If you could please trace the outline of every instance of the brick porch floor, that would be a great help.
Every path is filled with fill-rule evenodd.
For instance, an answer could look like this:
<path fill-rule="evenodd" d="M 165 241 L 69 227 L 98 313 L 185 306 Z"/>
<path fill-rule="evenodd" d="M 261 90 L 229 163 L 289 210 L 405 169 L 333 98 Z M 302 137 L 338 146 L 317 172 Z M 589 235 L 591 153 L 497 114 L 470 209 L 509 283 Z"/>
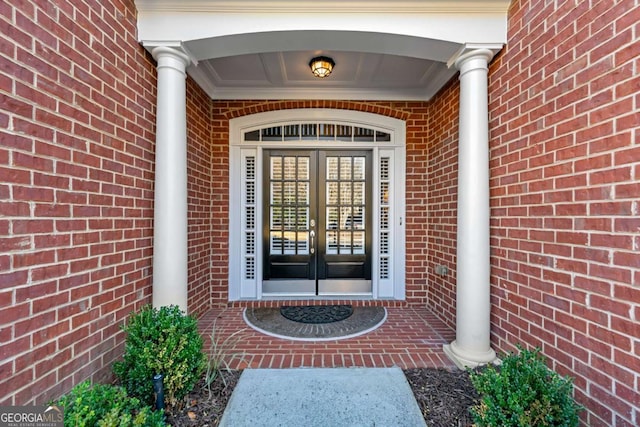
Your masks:
<path fill-rule="evenodd" d="M 295 341 L 272 337 L 256 331 L 245 323 L 242 314 L 245 307 L 239 306 L 213 308 L 199 319 L 199 329 L 205 338 L 205 349 L 209 349 L 209 337 L 215 322 L 218 335 L 221 339 L 243 328 L 242 337 L 228 353 L 244 354 L 243 362 L 233 362 L 231 368 L 286 368 L 309 367 L 386 367 L 397 366 L 403 369 L 422 367 L 455 368 L 455 366 L 442 351 L 443 344 L 450 343 L 455 337 L 455 331 L 449 328 L 426 308 L 407 305 L 387 307 L 387 318 L 384 324 L 376 330 L 361 336 L 342 340 L 322 341 Z"/>

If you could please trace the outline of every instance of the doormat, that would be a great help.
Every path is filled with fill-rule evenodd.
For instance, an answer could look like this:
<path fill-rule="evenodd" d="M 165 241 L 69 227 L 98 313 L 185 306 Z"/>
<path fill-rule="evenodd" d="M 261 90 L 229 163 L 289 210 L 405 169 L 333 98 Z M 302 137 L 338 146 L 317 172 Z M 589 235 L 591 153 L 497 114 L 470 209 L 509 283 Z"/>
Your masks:
<path fill-rule="evenodd" d="M 287 319 L 297 322 L 311 324 L 321 324 L 330 323 L 343 320 L 347 318 L 353 314 L 353 309 L 351 305 L 308 305 L 304 306 L 284 306 L 280 308 L 280 313 Z"/>
<path fill-rule="evenodd" d="M 373 331 L 383 325 L 388 315 L 384 307 L 357 307 L 351 307 L 352 313 L 348 317 L 328 323 L 307 323 L 291 320 L 283 315 L 280 308 L 254 308 L 250 307 L 245 309 L 243 315 L 245 322 L 254 329 L 267 335 L 285 339 L 301 341 L 324 341 L 346 339 L 362 335 Z"/>

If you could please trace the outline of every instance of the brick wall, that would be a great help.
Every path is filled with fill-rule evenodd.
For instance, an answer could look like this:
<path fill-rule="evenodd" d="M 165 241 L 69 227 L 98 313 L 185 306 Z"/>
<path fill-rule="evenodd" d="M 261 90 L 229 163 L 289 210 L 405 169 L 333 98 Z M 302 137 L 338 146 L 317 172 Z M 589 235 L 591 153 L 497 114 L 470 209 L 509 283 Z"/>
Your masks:
<path fill-rule="evenodd" d="M 638 1 L 565 1 L 559 2 L 514 0 L 509 13 L 508 45 L 490 69 L 492 304 L 492 340 L 496 348 L 509 351 L 517 341 L 541 348 L 555 370 L 575 377 L 576 397 L 589 408 L 582 420 L 589 426 L 607 425 L 628 426 L 640 424 L 640 149 L 637 142 L 640 135 L 640 9 Z"/>
<path fill-rule="evenodd" d="M 211 100 L 200 87 L 188 77 L 187 82 L 187 140 L 188 206 L 188 310 L 190 314 L 198 317 L 211 307 L 212 256 L 221 256 L 220 248 L 212 242 L 212 222 L 217 220 L 218 214 L 212 206 L 220 200 L 220 193 L 218 189 L 220 177 L 211 175 L 211 165 L 220 162 L 221 158 L 213 157 L 213 147 L 211 143 L 212 122 L 210 118 L 211 110 Z M 228 197 L 225 193 L 224 200 Z"/>
<path fill-rule="evenodd" d="M 35 6 L 36 2 L 5 2 L 0 5 L 0 175 L 0 405 L 43 403 L 88 377 L 98 380 L 109 378 L 111 362 L 121 354 L 123 337 L 118 328 L 128 313 L 149 301 L 152 237 L 155 64 L 136 42 L 134 5 L 132 0 L 97 3 L 65 2 Z M 638 2 L 605 0 L 553 2 L 514 0 L 509 15 L 509 43 L 490 68 L 492 252 L 492 340 L 496 349 L 508 351 L 518 342 L 541 347 L 556 370 L 576 377 L 577 398 L 589 408 L 583 419 L 589 425 L 632 425 L 640 423 L 640 318 L 638 208 L 640 153 L 637 145 L 639 88 Z M 188 80 L 189 250 L 189 310 L 199 315 L 213 303 L 227 303 L 228 205 L 228 119 L 253 113 L 288 108 L 340 108 L 371 112 L 407 120 L 407 296 L 410 303 L 428 304 L 452 327 L 455 322 L 455 205 L 458 84 L 454 81 L 430 103 L 311 101 L 275 101 L 212 102 Z M 433 275 L 436 264 L 450 267 L 449 276 Z"/>
<path fill-rule="evenodd" d="M 211 208 L 212 216 L 211 239 L 212 255 L 209 262 L 211 266 L 211 285 L 210 297 L 213 304 L 228 304 L 228 291 L 229 217 L 229 141 L 228 118 L 224 115 L 230 105 L 226 102 L 213 102 L 211 108 L 212 137 L 210 143 L 212 158 L 210 170 L 212 186 L 212 204 Z"/>
<path fill-rule="evenodd" d="M 455 330 L 456 314 L 456 291 L 457 191 L 459 84 L 457 78 L 449 83 L 429 104 L 429 134 L 428 157 L 426 162 L 428 187 L 426 202 L 423 206 L 427 213 L 428 226 L 425 232 L 428 239 L 428 246 L 424 256 L 427 262 L 426 266 L 428 299 L 428 306 L 442 321 Z M 445 275 L 435 275 L 435 266 L 444 266 L 450 271 Z"/>
<path fill-rule="evenodd" d="M 126 315 L 150 299 L 153 201 L 155 66 L 136 40 L 136 12 L 132 1 L 94 2 L 62 1 L 55 2 L 7 1 L 0 3 L 0 394 L 0 405 L 39 404 L 57 396 L 85 377 L 100 380 L 110 378 L 110 363 L 121 354 L 123 334 L 118 329 Z"/>

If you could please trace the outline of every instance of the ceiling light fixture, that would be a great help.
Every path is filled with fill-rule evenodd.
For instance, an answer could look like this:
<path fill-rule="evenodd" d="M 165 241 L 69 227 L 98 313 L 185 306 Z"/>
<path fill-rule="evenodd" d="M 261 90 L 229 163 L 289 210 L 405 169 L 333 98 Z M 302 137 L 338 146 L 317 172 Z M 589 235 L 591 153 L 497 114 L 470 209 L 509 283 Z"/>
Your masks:
<path fill-rule="evenodd" d="M 312 72 L 316 77 L 320 78 L 324 78 L 330 75 L 335 65 L 334 59 L 324 56 L 319 56 L 311 59 L 309 63 Z"/>

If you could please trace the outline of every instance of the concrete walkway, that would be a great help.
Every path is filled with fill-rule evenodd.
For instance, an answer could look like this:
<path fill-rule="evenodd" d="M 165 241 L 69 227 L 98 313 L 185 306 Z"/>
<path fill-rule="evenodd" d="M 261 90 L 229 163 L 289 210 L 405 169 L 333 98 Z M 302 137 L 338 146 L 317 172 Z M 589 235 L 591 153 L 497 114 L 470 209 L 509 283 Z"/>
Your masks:
<path fill-rule="evenodd" d="M 408 383 L 401 368 L 310 368 L 288 369 L 244 369 L 220 422 L 221 427 L 267 426 L 272 427 L 311 426 L 376 426 L 411 427 L 426 426 L 422 415 Z"/>

